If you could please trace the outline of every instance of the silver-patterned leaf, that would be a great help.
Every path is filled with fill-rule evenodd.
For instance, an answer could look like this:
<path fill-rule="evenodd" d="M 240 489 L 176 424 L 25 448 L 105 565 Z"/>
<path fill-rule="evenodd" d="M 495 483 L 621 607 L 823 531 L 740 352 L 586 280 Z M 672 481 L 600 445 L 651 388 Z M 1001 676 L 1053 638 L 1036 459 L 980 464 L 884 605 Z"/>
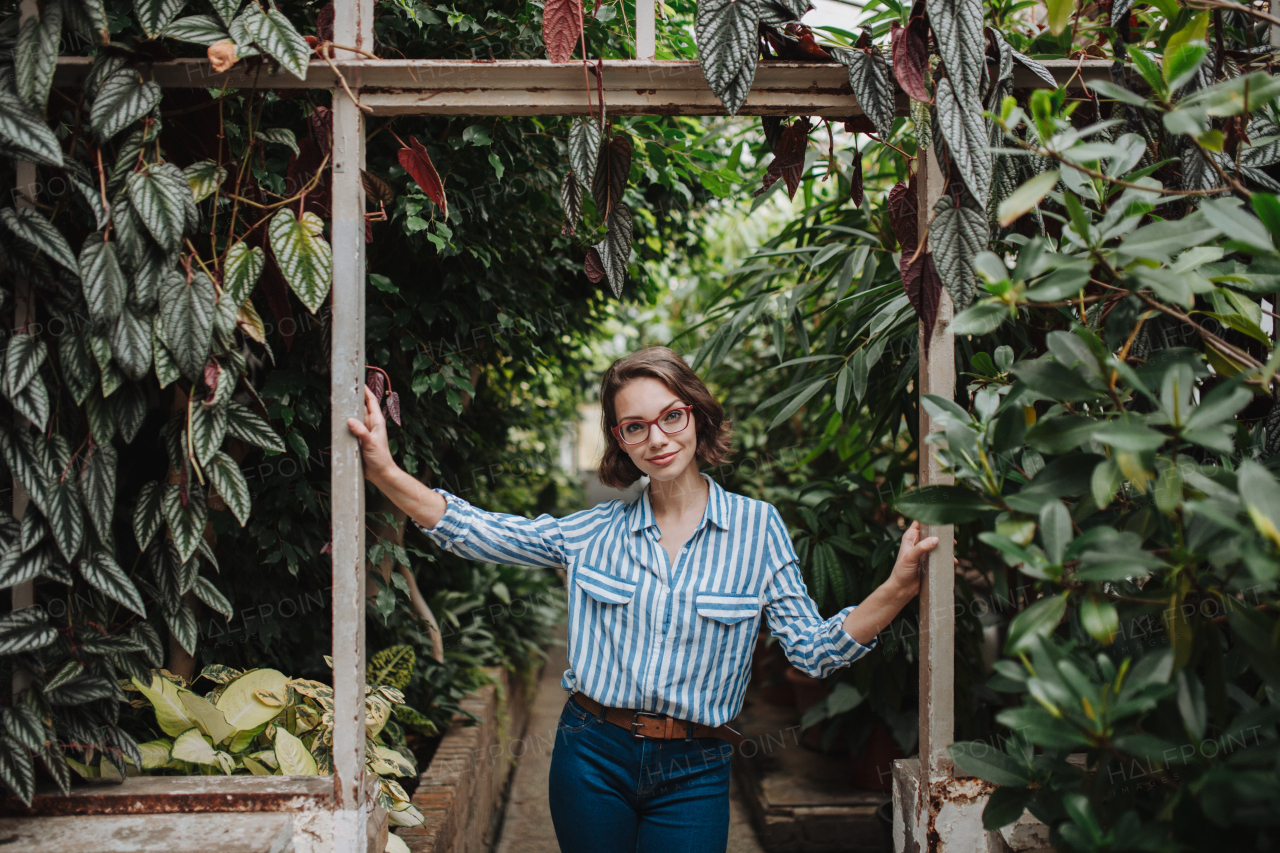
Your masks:
<path fill-rule="evenodd" d="M 107 597 L 117 602 L 140 616 L 146 617 L 145 607 L 135 584 L 116 562 L 113 556 L 105 551 L 96 551 L 80 564 L 80 573 L 88 583 Z"/>
<path fill-rule="evenodd" d="M 772 26 L 780 26 L 800 20 L 808 12 L 815 8 L 809 0 L 760 0 L 760 23 Z"/>
<path fill-rule="evenodd" d="M 850 86 L 861 110 L 885 138 L 890 133 L 895 113 L 895 99 L 896 87 L 889 67 L 882 54 L 875 47 L 867 50 L 831 48 L 832 55 L 848 69 Z"/>
<path fill-rule="evenodd" d="M 114 244 L 104 241 L 104 232 L 94 232 L 89 235 L 82 248 L 78 262 L 81 284 L 91 320 L 96 324 L 104 325 L 115 321 L 123 307 L 127 291 L 127 283 L 117 257 Z"/>
<path fill-rule="evenodd" d="M 48 390 L 42 378 L 37 376 L 19 393 L 10 397 L 10 401 L 15 409 L 43 431 L 47 427 L 50 411 L 50 402 Z"/>
<path fill-rule="evenodd" d="M 121 436 L 126 443 L 132 443 L 138 432 L 147 414 L 147 398 L 142 386 L 136 383 L 126 383 L 120 391 L 109 399 L 112 417 L 119 427 Z"/>
<path fill-rule="evenodd" d="M 161 88 L 153 81 L 144 81 L 136 69 L 129 67 L 119 69 L 104 81 L 95 98 L 90 113 L 90 125 L 99 142 L 105 143 L 127 127 L 149 113 L 161 100 Z"/>
<path fill-rule="evenodd" d="M 992 173 L 991 157 L 987 150 L 987 133 L 980 102 L 961 101 L 948 78 L 944 78 L 937 83 L 935 100 L 940 133 L 959 174 L 972 195 L 985 209 L 988 199 Z"/>
<path fill-rule="evenodd" d="M 1016 51 L 1011 51 L 1012 57 L 1019 63 L 1031 71 L 1048 86 L 1055 89 L 1058 87 L 1058 82 L 1043 64 L 1032 58 Z"/>
<path fill-rule="evenodd" d="M 205 507 L 202 501 L 195 499 L 197 494 L 195 490 L 190 491 L 186 507 L 181 506 L 180 487 L 176 484 L 169 484 L 164 487 L 162 503 L 163 513 L 181 562 L 186 562 L 196 550 L 205 525 Z"/>
<path fill-rule="evenodd" d="M 137 21 L 149 38 L 155 38 L 161 35 L 170 22 L 175 18 L 185 5 L 185 0 L 133 0 L 134 9 Z"/>
<path fill-rule="evenodd" d="M 59 53 L 62 30 L 63 9 L 59 0 L 48 0 L 34 5 L 33 13 L 21 22 L 13 55 L 15 84 L 19 97 L 40 116 L 45 113 L 54 70 Z"/>
<path fill-rule="evenodd" d="M 135 536 L 140 550 L 146 550 L 160 529 L 164 519 L 162 503 L 165 488 L 161 483 L 152 481 L 143 485 L 139 491 L 132 522 Z"/>
<path fill-rule="evenodd" d="M 603 241 L 592 248 L 599 254 L 606 277 L 615 296 L 620 297 L 626 278 L 632 244 L 632 214 L 626 206 L 619 204 L 614 209 L 609 218 L 608 231 Z"/>
<path fill-rule="evenodd" d="M 283 442 L 266 421 L 240 403 L 233 400 L 227 404 L 227 430 L 230 435 L 247 443 L 265 449 L 269 449 L 279 453 L 285 452 L 286 448 Z"/>
<path fill-rule="evenodd" d="M 269 236 L 272 251 L 286 282 L 313 315 L 319 310 L 329 292 L 332 276 L 332 250 L 323 237 L 324 222 L 315 214 L 309 211 L 303 213 L 299 220 L 291 209 L 286 207 L 279 210 L 273 217 L 269 226 Z"/>
<path fill-rule="evenodd" d="M 110 31 L 106 16 L 103 0 L 62 0 L 63 9 L 66 27 L 81 36 L 88 44 L 107 45 L 110 41 Z"/>
<path fill-rule="evenodd" d="M 250 514 L 251 500 L 249 488 L 243 474 L 233 459 L 224 452 L 218 451 L 205 470 L 215 489 L 243 528 Z"/>
<path fill-rule="evenodd" d="M 926 7 L 932 31 L 948 76 L 960 102 L 964 104 L 980 104 L 985 89 L 986 67 L 985 52 L 987 43 L 983 30 L 983 8 L 981 0 L 926 0 Z M 980 110 L 976 118 L 981 121 Z"/>
<path fill-rule="evenodd" d="M 76 478 L 68 477 L 66 480 L 52 482 L 46 503 L 46 517 L 54 539 L 64 558 L 73 563 L 83 541 L 84 531 L 83 503 Z"/>
<path fill-rule="evenodd" d="M 32 606 L 13 611 L 0 617 L 0 655 L 11 655 L 39 650 L 55 642 L 58 636 L 56 632 L 49 624 L 46 612 L 40 606 Z"/>
<path fill-rule="evenodd" d="M 224 293 L 229 295 L 232 301 L 237 304 L 242 304 L 255 287 L 265 265 L 265 253 L 261 247 L 250 247 L 242 242 L 237 242 L 227 250 L 224 268 L 223 285 Z"/>
<path fill-rule="evenodd" d="M 106 444 L 113 440 L 117 432 L 117 426 L 107 401 L 94 393 L 85 403 L 85 412 L 90 434 L 96 444 Z"/>
<path fill-rule="evenodd" d="M 184 169 L 183 173 L 189 185 L 194 201 L 198 203 L 214 193 L 226 178 L 227 174 L 226 170 L 212 161 L 204 160 L 193 164 Z"/>
<path fill-rule="evenodd" d="M 192 405 L 190 413 L 190 426 L 191 446 L 202 469 L 219 450 L 227 431 L 227 421 L 225 409 L 217 408 L 208 408 L 202 405 Z"/>
<path fill-rule="evenodd" d="M 229 25 L 235 18 L 241 4 L 241 0 L 211 0 L 211 4 L 218 15 L 223 21 Z"/>
<path fill-rule="evenodd" d="M 152 358 L 152 344 L 153 332 L 151 315 L 136 313 L 125 304 L 121 310 L 110 333 L 110 340 L 114 361 L 128 378 L 135 381 L 143 379 L 151 368 Z"/>
<path fill-rule="evenodd" d="M 155 309 L 158 297 L 160 283 L 165 274 L 174 264 L 173 258 L 148 247 L 142 263 L 132 271 L 127 301 L 129 306 L 136 313 L 148 313 Z"/>
<path fill-rule="evenodd" d="M 296 155 L 301 154 L 294 132 L 288 128 L 278 127 L 255 132 L 255 139 L 265 142 L 283 145 L 291 150 Z"/>
<path fill-rule="evenodd" d="M 580 187 L 588 187 L 593 184 L 598 152 L 600 148 L 601 134 L 600 128 L 591 118 L 575 118 L 571 126 L 568 141 L 570 168 L 576 174 Z"/>
<path fill-rule="evenodd" d="M 33 208 L 15 209 L 11 207 L 0 208 L 0 224 L 17 237 L 71 272 L 77 272 L 78 268 L 75 256 L 62 233 L 44 216 Z"/>
<path fill-rule="evenodd" d="M 571 169 L 566 175 L 562 185 L 560 195 L 565 222 L 561 234 L 574 235 L 581 219 L 583 204 L 583 189 L 576 176 L 575 171 Z"/>
<path fill-rule="evenodd" d="M 164 618 L 173 636 L 188 654 L 195 655 L 198 647 L 198 627 L 196 617 L 187 602 L 183 602 L 175 613 L 165 613 Z"/>
<path fill-rule="evenodd" d="M 38 116 L 15 94 L 0 87 L 0 154 L 48 166 L 59 167 L 63 165 L 62 151 L 57 139 L 42 118 Z"/>
<path fill-rule="evenodd" d="M 176 271 L 169 271 L 162 280 L 159 299 L 160 333 L 177 366 L 184 376 L 193 381 L 199 380 L 207 361 L 212 335 L 212 325 L 216 296 L 212 281 L 201 271 L 194 271 L 188 284 L 187 277 Z"/>
<path fill-rule="evenodd" d="M 96 229 L 104 229 L 110 218 L 108 208 L 104 206 L 102 196 L 98 187 L 73 175 L 69 175 L 70 182 L 80 198 L 93 215 Z"/>
<path fill-rule="evenodd" d="M 86 353 L 80 335 L 64 334 L 58 338 L 60 373 L 66 383 L 77 405 L 82 405 L 96 386 L 97 374 Z"/>
<path fill-rule="evenodd" d="M 9 341 L 4 360 L 4 390 L 6 396 L 13 397 L 25 389 L 38 375 L 40 369 L 47 359 L 48 351 L 47 345 L 33 334 L 22 333 L 14 335 Z"/>
<path fill-rule="evenodd" d="M 985 31 L 991 41 L 995 43 L 999 56 L 999 66 L 995 75 L 995 86 L 989 87 L 992 95 L 1000 89 L 1000 84 L 1008 84 L 1012 82 L 1014 61 L 1014 52 L 1001 32 L 997 29 L 988 27 Z M 993 109 L 998 111 L 1001 101 L 995 100 Z M 992 101 L 989 96 L 987 104 L 991 105 Z"/>
<path fill-rule="evenodd" d="M 150 255 L 160 251 L 148 235 L 147 230 L 131 204 L 126 193 L 119 193 L 112 202 L 111 220 L 117 259 L 126 273 L 135 273 L 145 265 Z"/>
<path fill-rule="evenodd" d="M 32 435 L 28 430 L 20 428 L 12 432 L 5 428 L 0 430 L 0 450 L 10 471 L 38 506 L 45 503 L 49 481 L 54 478 L 53 463 L 44 446 L 44 441 L 42 437 Z"/>
<path fill-rule="evenodd" d="M 966 206 L 956 207 L 950 196 L 944 194 L 934 206 L 934 216 L 929 229 L 929 244 L 932 249 L 939 276 L 952 297 L 956 311 L 961 311 L 972 302 L 976 283 L 975 259 L 980 252 L 986 250 L 989 239 L 988 225 L 985 212 Z"/>
<path fill-rule="evenodd" d="M 207 46 L 231 39 L 223 22 L 209 15 L 194 15 L 176 19 L 166 26 L 162 35 L 171 38 L 186 42 Z"/>
<path fill-rule="evenodd" d="M 306 41 L 284 14 L 269 4 L 265 13 L 258 16 L 255 21 L 256 26 L 252 31 L 253 39 L 259 48 L 270 56 L 297 78 L 305 81 L 307 68 L 312 50 Z"/>
<path fill-rule="evenodd" d="M 193 588 L 196 595 L 202 602 L 215 611 L 230 619 L 234 613 L 230 602 L 216 586 L 208 579 L 202 576 L 198 578 Z"/>
<path fill-rule="evenodd" d="M 237 58 L 242 59 L 252 55 L 258 55 L 259 51 L 253 47 L 256 32 L 264 13 L 256 3 L 250 3 L 245 9 L 233 18 L 229 24 L 229 33 L 237 46 L 236 51 Z"/>
<path fill-rule="evenodd" d="M 162 389 L 181 377 L 181 372 L 176 363 L 171 352 L 164 343 L 164 336 L 162 328 L 162 317 L 158 314 L 155 319 L 152 346 L 156 376 Z"/>
<path fill-rule="evenodd" d="M 189 186 L 183 173 L 170 164 L 153 164 L 145 171 L 131 174 L 126 183 L 126 189 L 131 205 L 157 244 L 169 252 L 178 249 L 189 226 L 188 204 L 194 206 Z"/>
<path fill-rule="evenodd" d="M 698 0 L 696 15 L 696 40 L 701 68 L 710 87 L 725 107 L 729 115 L 735 115 L 747 98 L 754 76 L 759 55 L 758 28 L 760 17 L 759 0 Z"/>
<path fill-rule="evenodd" d="M 113 549 L 113 520 L 116 498 L 118 452 L 110 443 L 93 446 L 80 477 L 80 485 L 87 511 L 100 542 L 109 549 Z"/>

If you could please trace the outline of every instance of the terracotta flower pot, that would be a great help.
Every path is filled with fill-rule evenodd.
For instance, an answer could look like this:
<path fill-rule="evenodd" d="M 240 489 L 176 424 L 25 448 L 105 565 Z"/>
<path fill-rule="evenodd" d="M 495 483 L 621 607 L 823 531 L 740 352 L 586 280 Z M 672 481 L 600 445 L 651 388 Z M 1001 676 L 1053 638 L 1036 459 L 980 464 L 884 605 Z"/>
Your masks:
<path fill-rule="evenodd" d="M 892 790 L 892 764 L 894 760 L 906 757 L 887 728 L 882 723 L 876 722 L 861 750 L 849 752 L 851 764 L 851 780 L 855 786 L 862 789 L 887 792 Z"/>

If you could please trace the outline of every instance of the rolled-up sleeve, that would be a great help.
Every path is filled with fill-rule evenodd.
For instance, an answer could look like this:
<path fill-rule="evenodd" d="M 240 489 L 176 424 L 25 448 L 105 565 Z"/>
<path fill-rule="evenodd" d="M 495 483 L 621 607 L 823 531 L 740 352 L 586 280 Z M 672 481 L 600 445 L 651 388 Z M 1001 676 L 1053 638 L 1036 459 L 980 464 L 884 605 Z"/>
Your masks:
<path fill-rule="evenodd" d="M 465 500 L 442 489 L 437 490 L 446 500 L 446 512 L 436 525 L 429 529 L 414 521 L 414 525 L 439 547 L 469 559 L 502 564 L 543 567 L 561 567 L 566 564 L 563 533 L 558 519 L 546 514 L 533 519 L 510 514 L 490 512 L 475 507 Z"/>
<path fill-rule="evenodd" d="M 773 574 L 765 588 L 763 605 L 765 618 L 772 632 L 778 639 L 789 661 L 811 677 L 821 678 L 869 653 L 878 643 L 878 637 L 868 645 L 861 644 L 843 629 L 844 620 L 857 606 L 849 605 L 828 619 L 822 619 L 815 603 L 809 595 L 800 572 L 798 559 L 781 518 L 772 509 L 768 535 L 770 549 L 783 563 Z"/>

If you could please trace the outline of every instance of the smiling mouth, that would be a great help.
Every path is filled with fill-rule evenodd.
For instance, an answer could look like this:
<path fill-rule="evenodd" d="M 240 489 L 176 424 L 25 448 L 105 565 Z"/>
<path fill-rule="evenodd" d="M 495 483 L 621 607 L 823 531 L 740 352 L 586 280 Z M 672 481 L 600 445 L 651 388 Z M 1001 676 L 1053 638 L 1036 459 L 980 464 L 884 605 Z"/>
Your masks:
<path fill-rule="evenodd" d="M 669 460 L 678 454 L 678 450 L 670 453 L 652 457 L 646 460 L 651 463 L 661 463 Z"/>

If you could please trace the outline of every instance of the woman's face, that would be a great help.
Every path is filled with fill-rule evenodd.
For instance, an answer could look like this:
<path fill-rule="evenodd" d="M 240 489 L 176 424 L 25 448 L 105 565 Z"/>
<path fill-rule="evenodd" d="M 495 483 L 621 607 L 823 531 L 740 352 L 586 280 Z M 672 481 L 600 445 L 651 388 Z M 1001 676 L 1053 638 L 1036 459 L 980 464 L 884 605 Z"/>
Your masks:
<path fill-rule="evenodd" d="M 686 414 L 687 425 L 678 433 L 668 434 L 656 425 L 643 426 L 626 429 L 627 421 L 646 421 L 662 418 L 664 423 L 679 423 L 679 413 L 670 411 L 690 404 L 675 395 L 665 384 L 655 378 L 643 377 L 631 381 L 618 391 L 614 400 L 617 422 L 628 434 L 629 440 L 641 439 L 636 444 L 619 443 L 621 447 L 641 472 L 653 480 L 668 481 L 677 479 L 696 458 L 697 435 L 691 412 Z"/>

